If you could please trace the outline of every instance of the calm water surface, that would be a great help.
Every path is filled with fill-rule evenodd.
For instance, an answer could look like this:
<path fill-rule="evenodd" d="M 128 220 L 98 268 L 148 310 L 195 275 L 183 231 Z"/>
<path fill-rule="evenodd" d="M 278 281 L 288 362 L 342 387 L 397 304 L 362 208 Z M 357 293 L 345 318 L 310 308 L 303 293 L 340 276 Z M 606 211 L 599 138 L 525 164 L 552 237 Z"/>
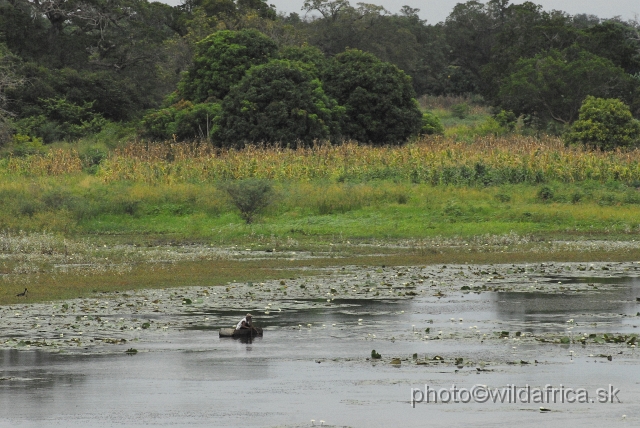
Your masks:
<path fill-rule="evenodd" d="M 615 285 L 603 293 L 552 295 L 541 293 L 472 293 L 382 302 L 335 299 L 335 306 L 277 312 L 258 318 L 266 328 L 265 336 L 250 343 L 217 337 L 217 325 L 199 324 L 192 329 L 169 334 L 161 341 L 133 345 L 141 351 L 132 357 L 122 353 L 128 346 L 113 347 L 118 353 L 106 355 L 57 354 L 33 350 L 0 350 L 0 427 L 208 426 L 231 427 L 277 426 L 311 426 L 311 419 L 335 426 L 483 426 L 640 426 L 640 360 L 635 352 L 618 346 L 612 362 L 591 356 L 595 348 L 532 343 L 514 348 L 512 342 L 468 340 L 419 340 L 412 330 L 430 327 L 432 331 L 456 332 L 475 326 L 487 333 L 500 330 L 544 332 L 566 330 L 566 321 L 572 317 L 584 331 L 638 332 L 639 317 L 630 317 L 640 310 L 634 299 L 640 295 L 640 281 L 630 278 L 613 280 Z M 495 387 L 511 384 L 542 387 L 547 384 L 583 387 L 590 391 L 612 384 L 620 389 L 621 404 L 551 404 L 552 413 L 539 413 L 539 404 L 419 404 L 414 410 L 409 406 L 410 387 L 449 387 L 453 384 L 468 388 L 477 383 Z M 474 367 L 430 366 L 373 364 L 364 360 L 374 348 L 385 356 L 433 355 L 460 356 L 467 360 L 488 362 L 491 372 L 478 372 Z M 504 359 L 507 354 L 511 360 L 540 361 L 537 365 L 490 364 Z M 558 280 L 570 283 L 571 277 Z"/>

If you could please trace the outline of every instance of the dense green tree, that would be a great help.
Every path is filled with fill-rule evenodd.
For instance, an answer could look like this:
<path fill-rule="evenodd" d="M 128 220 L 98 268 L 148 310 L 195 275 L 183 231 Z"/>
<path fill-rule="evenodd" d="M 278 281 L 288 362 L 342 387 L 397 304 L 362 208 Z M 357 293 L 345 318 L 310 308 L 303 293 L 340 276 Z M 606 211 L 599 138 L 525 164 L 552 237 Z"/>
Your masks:
<path fill-rule="evenodd" d="M 265 64 L 252 67 L 238 85 L 234 86 L 222 102 L 222 111 L 216 122 L 217 129 L 216 137 L 224 146 L 241 146 L 248 143 L 282 144 L 293 148 L 299 144 L 308 145 L 315 141 L 326 140 L 339 132 L 339 123 L 345 111 L 335 101 L 326 95 L 320 82 L 304 63 L 285 60 L 273 60 Z"/>
<path fill-rule="evenodd" d="M 504 78 L 512 72 L 512 68 L 520 58 L 531 58 L 538 54 L 552 49 L 561 50 L 565 49 L 576 43 L 580 36 L 579 31 L 571 25 L 570 16 L 562 12 L 556 11 L 547 12 L 542 10 L 542 6 L 528 2 L 518 5 L 508 5 L 502 11 L 500 18 L 496 18 L 498 28 L 492 48 L 489 62 L 481 67 L 481 88 L 483 96 L 489 99 L 494 99 Z"/>
<path fill-rule="evenodd" d="M 56 137 L 71 138 L 78 132 L 67 132 L 64 124 L 50 114 L 48 100 L 63 100 L 70 105 L 89 106 L 92 113 L 108 120 L 125 121 L 139 117 L 140 112 L 158 105 L 167 93 L 175 88 L 177 74 L 168 72 L 164 67 L 166 59 L 165 41 L 175 33 L 174 28 L 176 9 L 161 3 L 150 3 L 145 0 L 116 0 L 107 2 L 96 0 L 79 2 L 68 0 L 51 1 L 13 0 L 0 4 L 0 37 L 14 53 L 18 53 L 24 61 L 17 69 L 28 83 L 10 91 L 8 108 L 15 112 L 19 123 L 28 124 L 29 132 L 47 132 L 41 135 L 47 142 Z"/>
<path fill-rule="evenodd" d="M 640 24 L 617 19 L 603 20 L 591 15 L 571 15 L 558 11 L 547 11 L 533 2 L 513 4 L 508 0 L 469 1 L 456 5 L 445 22 L 432 26 L 418 16 L 419 10 L 404 6 L 395 14 L 378 5 L 340 0 L 304 0 L 305 15 L 278 15 L 268 0 L 186 0 L 176 7 L 146 0 L 7 0 L 0 2 L 0 43 L 8 48 L 13 81 L 26 81 L 25 85 L 2 85 L 0 138 L 7 140 L 10 111 L 13 123 L 46 141 L 87 133 L 103 120 L 122 122 L 138 120 L 143 113 L 164 104 L 164 109 L 145 118 L 146 130 L 156 138 L 202 138 L 226 95 L 244 78 L 251 67 L 277 59 L 289 61 L 322 83 L 322 87 L 347 110 L 349 119 L 342 127 L 347 137 L 379 143 L 396 143 L 419 131 L 419 116 L 410 102 L 415 95 L 407 91 L 407 80 L 416 94 L 481 94 L 490 104 L 545 122 L 571 123 L 576 118 L 581 101 L 588 95 L 619 98 L 630 106 L 632 114 L 640 117 Z M 52 104 L 85 118 L 71 121 L 73 128 L 51 110 Z M 375 55 L 355 61 L 355 53 L 344 54 L 349 48 Z"/>
<path fill-rule="evenodd" d="M 327 65 L 327 59 L 323 53 L 318 47 L 306 45 L 300 46 L 287 46 L 280 49 L 278 53 L 278 58 L 292 61 L 296 61 L 307 65 L 308 69 L 316 76 L 320 76 Z"/>
<path fill-rule="evenodd" d="M 308 37 L 309 43 L 320 48 L 327 56 L 333 56 L 342 52 L 348 48 L 353 48 L 374 54 L 380 59 L 394 64 L 413 78 L 412 83 L 417 93 L 441 91 L 443 86 L 439 80 L 446 67 L 444 37 L 440 27 L 429 26 L 418 15 L 419 9 L 413 9 L 407 6 L 403 7 L 399 14 L 391 14 L 380 6 L 360 2 L 355 8 L 347 0 L 310 0 L 305 2 L 304 9 L 315 17 L 298 25 L 303 28 L 302 32 Z"/>
<path fill-rule="evenodd" d="M 545 123 L 550 120 L 569 125 L 578 117 L 578 112 L 583 101 L 589 94 L 598 97 L 615 97 L 627 100 L 632 98 L 636 85 L 626 73 L 610 61 L 575 47 L 562 51 L 552 50 L 529 59 L 522 59 L 515 64 L 513 73 L 505 79 L 498 96 L 501 107 L 512 111 L 517 115 L 533 115 Z"/>
<path fill-rule="evenodd" d="M 325 91 L 346 108 L 346 120 L 342 128 L 343 137 L 376 144 L 402 144 L 408 137 L 417 133 L 421 127 L 422 114 L 418 108 L 410 77 L 392 64 L 380 61 L 374 55 L 357 50 L 349 50 L 334 57 L 327 68 L 323 78 Z"/>
<path fill-rule="evenodd" d="M 603 150 L 610 150 L 620 147 L 640 144 L 640 121 L 634 119 L 627 105 L 617 99 L 605 99 L 588 96 L 584 101 L 579 111 L 579 117 L 564 136 L 565 141 L 569 144 L 579 144 Z"/>
<path fill-rule="evenodd" d="M 496 15 L 500 15 L 503 8 L 493 2 L 486 4 L 476 1 L 469 1 L 465 3 L 458 3 L 446 20 L 443 28 L 449 50 L 449 61 L 451 65 L 459 67 L 460 72 L 457 76 L 449 74 L 447 78 L 463 76 L 468 80 L 463 86 L 477 91 L 482 85 L 481 75 L 483 67 L 490 63 L 496 38 L 500 27 L 496 22 Z"/>
<path fill-rule="evenodd" d="M 193 64 L 186 73 L 180 84 L 179 90 L 182 97 L 194 102 L 203 102 L 209 99 L 223 99 L 234 85 L 240 81 L 251 66 L 267 63 L 276 54 L 277 46 L 272 40 L 256 30 L 250 29 L 236 31 L 219 31 L 198 42 Z"/>
<path fill-rule="evenodd" d="M 586 29 L 584 32 L 585 36 L 581 44 L 585 49 L 597 55 L 610 60 L 616 65 L 624 69 L 627 73 L 632 74 L 640 72 L 640 34 L 637 29 L 631 25 L 617 21 L 612 20 L 599 23 Z"/>

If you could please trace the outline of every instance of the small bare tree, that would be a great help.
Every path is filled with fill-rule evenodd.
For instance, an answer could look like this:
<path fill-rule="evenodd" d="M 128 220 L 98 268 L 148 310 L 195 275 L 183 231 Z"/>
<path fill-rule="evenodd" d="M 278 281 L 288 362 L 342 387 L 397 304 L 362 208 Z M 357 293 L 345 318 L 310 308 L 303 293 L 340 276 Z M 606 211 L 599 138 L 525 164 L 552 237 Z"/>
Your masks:
<path fill-rule="evenodd" d="M 252 223 L 256 216 L 272 203 L 274 199 L 274 193 L 273 188 L 270 182 L 266 180 L 256 179 L 248 179 L 244 180 L 232 181 L 224 183 L 220 186 L 228 195 L 232 203 L 239 211 L 241 216 L 248 224 Z"/>

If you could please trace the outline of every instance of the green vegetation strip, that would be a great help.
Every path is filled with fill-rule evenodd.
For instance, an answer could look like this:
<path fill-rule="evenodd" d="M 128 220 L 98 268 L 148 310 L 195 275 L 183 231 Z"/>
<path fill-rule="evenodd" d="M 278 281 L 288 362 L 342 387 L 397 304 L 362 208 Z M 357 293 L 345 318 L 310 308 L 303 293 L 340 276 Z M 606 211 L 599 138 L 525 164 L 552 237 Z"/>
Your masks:
<path fill-rule="evenodd" d="M 134 290 L 194 286 L 224 286 L 231 282 L 258 282 L 266 280 L 320 275 L 348 266 L 414 266 L 440 264 L 493 264 L 558 261 L 563 262 L 616 261 L 640 261 L 640 246 L 632 247 L 611 243 L 593 248 L 588 247 L 535 245 L 493 245 L 488 247 L 482 244 L 464 248 L 434 244 L 430 246 L 407 248 L 368 248 L 336 245 L 332 253 L 323 253 L 317 256 L 296 258 L 295 253 L 288 252 L 285 256 L 276 258 L 252 259 L 231 259 L 188 261 L 169 263 L 140 262 L 132 266 L 126 265 L 99 269 L 97 265 L 66 271 L 39 263 L 42 271 L 18 274 L 5 272 L 5 284 L 0 290 L 0 305 L 41 302 L 64 299 L 97 297 L 103 293 L 120 292 Z M 26 286 L 29 290 L 26 296 L 15 296 Z M 260 257 L 262 252 L 254 251 L 251 257 Z M 7 263 L 3 261 L 2 266 L 6 269 Z"/>

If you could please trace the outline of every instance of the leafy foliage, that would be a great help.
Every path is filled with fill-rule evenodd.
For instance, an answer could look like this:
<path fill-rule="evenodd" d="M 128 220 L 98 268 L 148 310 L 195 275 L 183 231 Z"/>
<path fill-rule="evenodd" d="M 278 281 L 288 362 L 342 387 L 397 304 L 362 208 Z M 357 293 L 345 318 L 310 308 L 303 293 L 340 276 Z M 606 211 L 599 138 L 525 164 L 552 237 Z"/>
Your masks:
<path fill-rule="evenodd" d="M 240 146 L 246 143 L 280 143 L 294 148 L 299 142 L 307 146 L 318 140 L 326 140 L 339 131 L 339 122 L 345 110 L 325 94 L 321 83 L 303 63 L 284 60 L 273 60 L 268 63 L 251 68 L 243 79 L 222 102 L 222 111 L 216 123 L 219 128 L 217 138 L 226 146 Z"/>
<path fill-rule="evenodd" d="M 303 46 L 288 46 L 281 48 L 277 56 L 281 59 L 298 62 L 304 64 L 313 75 L 320 77 L 327 64 L 327 59 L 321 50 L 313 46 L 305 45 Z"/>
<path fill-rule="evenodd" d="M 440 135 L 444 134 L 444 127 L 441 122 L 438 116 L 429 112 L 427 112 L 422 114 L 422 126 L 420 130 L 420 135 Z"/>
<path fill-rule="evenodd" d="M 618 99 L 605 99 L 588 96 L 580 108 L 578 120 L 574 122 L 571 128 L 563 137 L 568 144 L 581 144 L 586 146 L 603 150 L 610 150 L 620 147 L 625 147 L 640 143 L 640 121 L 634 119 L 626 105 Z"/>
<path fill-rule="evenodd" d="M 239 83 L 251 66 L 264 64 L 274 57 L 277 50 L 277 44 L 257 30 L 247 29 L 239 31 L 219 31 L 198 42 L 192 66 L 188 70 L 180 84 L 180 94 L 186 99 L 198 103 L 213 99 L 222 100 L 227 94 L 231 87 Z"/>
<path fill-rule="evenodd" d="M 42 154 L 45 150 L 42 139 L 35 137 L 30 137 L 26 135 L 18 134 L 14 134 L 12 140 L 11 145 L 11 149 L 12 155 L 17 156 L 23 156 L 37 154 Z"/>
<path fill-rule="evenodd" d="M 248 179 L 246 180 L 240 180 L 224 183 L 221 187 L 227 194 L 236 208 L 239 210 L 241 216 L 247 224 L 252 223 L 257 215 L 261 212 L 273 202 L 274 192 L 271 184 L 268 180 L 254 179 Z"/>
<path fill-rule="evenodd" d="M 209 139 L 215 131 L 213 123 L 220 112 L 220 105 L 216 103 L 204 103 L 194 104 L 190 101 L 180 100 L 180 101 L 166 108 L 155 111 L 148 114 L 142 120 L 146 135 L 152 139 L 160 141 L 174 139 L 182 140 L 191 139 Z"/>
<path fill-rule="evenodd" d="M 93 102 L 86 102 L 81 105 L 71 102 L 64 98 L 40 99 L 43 109 L 43 113 L 36 116 L 31 116 L 16 122 L 16 128 L 20 133 L 34 137 L 40 136 L 47 143 L 60 140 L 75 140 L 81 137 L 99 132 L 107 122 L 102 115 L 93 111 Z"/>
<path fill-rule="evenodd" d="M 334 56 L 349 48 L 358 49 L 373 54 L 381 60 L 394 64 L 412 77 L 412 83 L 415 91 L 420 94 L 428 92 L 441 93 L 448 90 L 441 77 L 446 75 L 447 62 L 445 53 L 447 49 L 444 36 L 440 27 L 428 25 L 418 15 L 419 10 L 404 5 L 398 14 L 392 14 L 383 7 L 368 3 L 358 3 L 355 7 L 345 0 L 307 0 L 304 4 L 304 10 L 320 17 L 298 26 L 310 43 L 319 48 L 329 56 Z"/>
<path fill-rule="evenodd" d="M 417 133 L 421 129 L 422 114 L 418 108 L 410 77 L 393 65 L 379 60 L 374 55 L 357 50 L 349 50 L 334 57 L 330 63 L 323 77 L 323 81 L 326 92 L 346 108 L 346 119 L 342 128 L 342 136 L 364 142 L 371 142 L 375 144 L 401 144 L 410 136 Z"/>
<path fill-rule="evenodd" d="M 13 89 L 20 87 L 24 84 L 24 80 L 16 72 L 16 63 L 18 58 L 10 52 L 4 44 L 0 44 L 0 145 L 6 143 L 10 138 L 12 128 L 11 121 L 14 115 L 13 111 L 6 110 L 7 104 L 7 91 Z"/>
<path fill-rule="evenodd" d="M 501 110 L 495 115 L 495 119 L 499 125 L 509 131 L 513 131 L 515 128 L 518 119 L 515 114 L 511 111 L 507 110 Z"/>
<path fill-rule="evenodd" d="M 466 103 L 459 103 L 461 104 L 456 104 L 452 106 L 451 107 L 451 111 L 454 116 L 460 119 L 464 119 L 465 118 L 469 115 L 470 109 L 469 105 Z"/>
<path fill-rule="evenodd" d="M 499 91 L 499 99 L 501 107 L 512 111 L 517 115 L 530 115 L 535 116 L 543 121 L 552 120 L 565 124 L 571 124 L 577 117 L 581 104 L 587 96 L 628 98 L 633 91 L 633 84 L 630 77 L 621 69 L 608 60 L 577 48 L 573 47 L 563 51 L 552 50 L 528 59 L 521 59 L 515 64 L 513 73 L 505 80 Z"/>

